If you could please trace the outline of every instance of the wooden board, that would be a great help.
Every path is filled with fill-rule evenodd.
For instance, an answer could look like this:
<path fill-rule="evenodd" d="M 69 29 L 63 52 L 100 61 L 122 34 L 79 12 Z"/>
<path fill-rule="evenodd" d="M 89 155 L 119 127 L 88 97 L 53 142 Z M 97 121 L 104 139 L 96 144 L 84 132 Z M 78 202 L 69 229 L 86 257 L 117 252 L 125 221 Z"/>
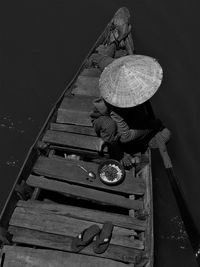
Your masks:
<path fill-rule="evenodd" d="M 68 110 L 60 108 L 58 110 L 57 118 L 57 122 L 60 123 L 69 123 L 77 125 L 90 126 L 92 126 L 91 120 L 89 114 L 90 116 L 90 112 L 86 112 L 78 111 Z"/>
<path fill-rule="evenodd" d="M 152 182 L 151 163 L 151 151 L 149 148 L 146 153 L 146 157 L 147 156 L 149 160 L 149 164 L 144 167 L 143 169 L 142 176 L 145 181 L 145 182 L 147 185 L 148 186 L 147 191 L 144 197 L 144 203 L 145 211 L 151 216 L 148 216 L 147 220 L 147 224 L 148 226 L 146 232 L 144 233 L 145 247 L 146 248 L 145 251 L 148 258 L 149 258 L 147 266 L 152 267 L 154 266 L 154 239 L 153 220 L 153 199 Z"/>
<path fill-rule="evenodd" d="M 47 130 L 44 136 L 43 137 L 42 141 L 45 142 L 53 144 L 62 145 L 67 146 L 74 147 L 91 150 L 95 151 L 99 151 L 99 148 L 102 141 L 102 139 L 98 137 L 92 136 L 83 135 L 72 133 L 66 133 L 64 132 Z M 105 148 L 105 151 L 107 151 L 107 148 Z"/>
<path fill-rule="evenodd" d="M 131 200 L 125 197 L 109 193 L 104 192 L 89 188 L 90 189 L 75 185 L 70 185 L 66 183 L 52 180 L 41 177 L 30 175 L 28 179 L 27 180 L 27 184 L 34 187 L 37 187 L 57 192 L 70 196 L 70 197 L 81 198 L 93 201 L 99 203 L 103 205 L 108 205 L 121 207 L 129 209 L 134 209 L 136 210 L 143 209 L 143 202 L 139 200 Z"/>
<path fill-rule="evenodd" d="M 37 209 L 41 211 L 49 212 L 53 212 L 58 215 L 68 216 L 71 217 L 79 219 L 83 219 L 89 221 L 97 223 L 103 223 L 106 221 L 112 221 L 113 225 L 129 229 L 132 229 L 141 231 L 145 231 L 146 227 L 146 221 L 139 220 L 128 216 L 119 214 L 106 212 L 97 210 L 83 208 L 74 206 L 57 204 L 53 203 L 47 203 L 35 200 L 31 200 L 25 201 L 20 200 L 17 204 L 18 207 L 22 207 L 32 209 Z"/>
<path fill-rule="evenodd" d="M 72 237 L 63 236 L 59 235 L 42 232 L 19 227 L 10 226 L 9 231 L 13 236 L 13 242 L 18 243 L 29 245 L 37 246 L 41 246 L 41 247 L 71 252 L 71 247 Z M 83 249 L 80 253 L 83 254 L 97 256 L 99 257 L 112 259 L 117 261 L 135 263 L 139 255 L 141 255 L 142 251 L 137 249 L 119 246 L 110 244 L 107 250 L 102 254 L 98 254 L 94 253 L 93 248 L 93 242 Z"/>
<path fill-rule="evenodd" d="M 123 183 L 119 185 L 113 186 L 109 186 L 102 183 L 99 178 L 97 172 L 99 165 L 94 163 L 82 161 L 75 162 L 71 160 L 65 159 L 66 160 L 60 159 L 51 158 L 43 157 L 39 157 L 34 166 L 33 169 L 34 172 L 43 176 L 47 176 L 49 177 L 71 182 L 82 185 L 86 185 L 91 187 L 108 190 L 106 191 L 122 192 L 126 194 L 140 194 L 138 195 L 144 194 L 145 190 L 144 182 L 134 178 L 131 171 L 127 171 L 125 179 Z M 87 170 L 94 172 L 96 175 L 96 179 L 92 182 L 86 179 L 88 175 L 80 166 L 84 167 Z"/>
<path fill-rule="evenodd" d="M 92 126 L 91 120 L 90 118 L 90 114 L 93 109 L 93 102 L 95 98 L 96 97 L 82 96 L 68 96 L 63 99 L 63 100 L 60 107 L 59 106 L 57 117 L 57 122 L 62 123 L 68 123 L 87 126 Z"/>
<path fill-rule="evenodd" d="M 93 96 L 98 97 L 100 96 L 99 85 L 99 77 L 95 77 L 85 76 L 80 75 L 77 79 L 74 85 L 73 86 L 72 94 L 76 94 L 89 96 Z"/>
<path fill-rule="evenodd" d="M 67 124 L 55 123 L 51 123 L 50 126 L 50 130 L 59 131 L 74 133 L 76 133 L 86 135 L 93 136 L 97 136 L 95 131 L 93 127 L 88 127 L 77 125 Z"/>
<path fill-rule="evenodd" d="M 48 233 L 56 234 L 66 236 L 75 237 L 85 229 L 89 227 L 94 224 L 94 222 L 77 219 L 75 218 L 58 215 L 54 212 L 45 212 L 44 210 L 40 211 L 39 209 L 31 209 L 23 207 L 17 207 L 14 212 L 9 223 L 10 225 L 20 227 L 36 230 Z M 113 229 L 112 236 L 110 243 L 113 244 L 131 248 L 142 249 L 144 248 L 143 241 L 132 239 L 132 237 L 134 234 L 134 230 L 131 230 L 115 226 Z M 101 229 L 103 224 L 96 223 Z"/>
<path fill-rule="evenodd" d="M 16 267 L 47 267 L 70 267 L 74 266 L 79 267 L 100 267 L 104 266 L 109 267 L 126 267 L 126 264 L 111 260 L 97 257 L 84 255 L 52 250 L 42 249 L 37 249 L 24 247 L 12 246 L 4 246 L 3 251 L 5 254 L 4 267 L 11 267 L 15 266 Z"/>

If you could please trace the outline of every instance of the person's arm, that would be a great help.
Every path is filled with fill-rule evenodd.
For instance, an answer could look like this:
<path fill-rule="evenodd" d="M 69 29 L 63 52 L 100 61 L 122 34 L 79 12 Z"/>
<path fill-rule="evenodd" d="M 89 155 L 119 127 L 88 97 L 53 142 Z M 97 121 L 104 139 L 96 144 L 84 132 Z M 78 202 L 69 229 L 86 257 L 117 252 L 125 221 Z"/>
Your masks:
<path fill-rule="evenodd" d="M 143 130 L 135 129 L 130 129 L 128 125 L 125 121 L 120 115 L 113 111 L 111 111 L 110 115 L 113 120 L 117 123 L 118 132 L 120 136 L 120 139 L 119 139 L 121 143 L 126 143 L 136 139 L 140 137 L 144 136 L 150 132 L 150 130 L 148 129 Z"/>

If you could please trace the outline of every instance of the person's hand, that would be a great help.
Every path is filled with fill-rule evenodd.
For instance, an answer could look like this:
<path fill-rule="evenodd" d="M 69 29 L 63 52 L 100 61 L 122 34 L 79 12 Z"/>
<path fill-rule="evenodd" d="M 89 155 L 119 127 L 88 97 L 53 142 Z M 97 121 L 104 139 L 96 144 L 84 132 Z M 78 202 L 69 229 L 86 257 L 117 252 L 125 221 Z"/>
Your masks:
<path fill-rule="evenodd" d="M 131 167 L 134 162 L 135 162 L 133 158 L 130 154 L 126 153 L 124 153 L 124 155 L 121 161 L 122 164 L 126 167 Z"/>

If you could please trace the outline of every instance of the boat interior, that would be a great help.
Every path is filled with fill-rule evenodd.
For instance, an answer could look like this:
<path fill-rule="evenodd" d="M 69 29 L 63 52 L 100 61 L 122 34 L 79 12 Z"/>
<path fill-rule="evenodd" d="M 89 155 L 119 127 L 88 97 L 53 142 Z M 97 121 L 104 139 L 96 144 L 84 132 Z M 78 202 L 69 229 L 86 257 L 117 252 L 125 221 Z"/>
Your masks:
<path fill-rule="evenodd" d="M 138 152 L 133 156 L 140 161 L 135 161 L 131 168 L 125 170 L 125 180 L 120 184 L 112 186 L 102 183 L 98 176 L 98 170 L 99 164 L 110 157 L 106 146 L 102 154 L 98 152 L 102 140 L 96 134 L 92 125 L 90 117 L 94 99 L 99 97 L 99 78 L 102 72 L 98 67 L 87 65 L 88 58 L 105 39 L 108 30 L 105 30 L 89 53 L 75 76 L 53 108 L 35 143 L 31 148 L 4 209 L 1 216 L 1 224 L 6 233 L 1 243 L 1 267 L 20 266 L 83 266 L 87 267 L 104 266 L 121 267 L 126 266 L 149 267 L 153 266 L 153 223 L 151 157 L 150 148 L 142 152 Z M 96 223 L 102 229 L 103 223 L 110 221 L 113 225 L 112 237 L 106 251 L 100 255 L 93 251 L 94 240 L 78 253 L 74 253 L 71 246 L 72 240 L 76 237 L 85 229 Z M 117 57 L 121 54 L 125 55 L 127 50 L 117 50 Z M 92 178 L 88 176 L 88 170 L 96 175 Z"/>

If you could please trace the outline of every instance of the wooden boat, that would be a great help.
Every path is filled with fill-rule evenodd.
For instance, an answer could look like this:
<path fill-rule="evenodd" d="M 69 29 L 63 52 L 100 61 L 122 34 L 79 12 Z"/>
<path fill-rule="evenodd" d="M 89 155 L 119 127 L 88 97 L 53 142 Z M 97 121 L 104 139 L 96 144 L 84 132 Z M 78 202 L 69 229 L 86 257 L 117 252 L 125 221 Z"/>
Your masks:
<path fill-rule="evenodd" d="M 145 164 L 139 164 L 126 171 L 126 176 L 124 182 L 112 187 L 102 183 L 98 177 L 91 182 L 87 179 L 87 173 L 77 165 L 93 171 L 97 176 L 97 169 L 101 161 L 110 156 L 105 149 L 103 156 L 98 153 L 98 147 L 101 140 L 94 131 L 89 116 L 94 98 L 99 95 L 98 82 L 101 73 L 99 69 L 87 65 L 88 59 L 98 46 L 106 41 L 110 27 L 110 22 L 82 64 L 77 73 L 57 102 L 50 113 L 44 125 L 30 150 L 12 189 L 0 217 L 1 231 L 1 267 L 16 266 L 84 266 L 109 266 L 118 267 L 127 266 L 140 266 L 153 267 L 153 216 L 151 162 L 150 148 L 141 154 L 146 158 Z M 89 226 L 95 223 L 101 227 L 105 221 L 111 221 L 114 226 L 111 240 L 108 249 L 102 254 L 97 254 L 93 251 L 91 243 L 79 253 L 74 254 L 70 247 L 72 239 Z M 123 53 L 128 51 L 127 45 Z"/>

